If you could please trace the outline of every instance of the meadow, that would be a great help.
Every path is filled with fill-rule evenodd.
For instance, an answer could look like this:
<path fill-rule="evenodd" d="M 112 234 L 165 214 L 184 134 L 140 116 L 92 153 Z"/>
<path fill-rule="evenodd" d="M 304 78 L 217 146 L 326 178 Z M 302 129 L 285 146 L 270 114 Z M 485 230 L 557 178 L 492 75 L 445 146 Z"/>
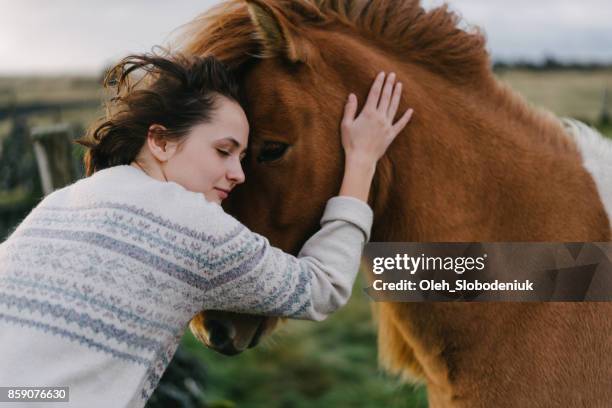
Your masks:
<path fill-rule="evenodd" d="M 219 407 L 280 407 L 284 408 L 317 407 L 427 407 L 425 388 L 404 384 L 378 369 L 375 325 L 372 319 L 370 302 L 362 291 L 365 284 L 358 278 L 351 300 L 347 306 L 324 322 L 288 321 L 273 335 L 256 348 L 234 357 L 226 357 L 202 347 L 189 332 L 184 337 L 180 348 L 183 358 L 196 360 L 193 365 L 186 365 L 176 386 L 202 390 L 198 406 Z M 548 109 L 561 116 L 572 116 L 595 124 L 600 116 L 604 89 L 612 90 L 612 69 L 589 72 L 577 71 L 537 72 L 533 71 L 506 71 L 497 73 L 500 79 L 525 96 L 533 106 Z M 50 78 L 21 77 L 17 78 L 0 78 L 0 107 L 15 101 L 19 105 L 38 103 L 60 104 L 70 101 L 101 101 L 102 95 L 99 78 L 79 77 L 60 77 Z M 30 115 L 28 125 L 32 127 L 59 122 L 77 122 L 83 127 L 101 114 L 101 103 L 79 108 L 75 107 Z M 11 130 L 11 121 L 0 119 L 0 142 Z M 612 138 L 612 128 L 608 125 L 601 130 Z M 0 198 L 14 199 L 10 192 L 2 192 Z"/>
<path fill-rule="evenodd" d="M 496 73 L 497 77 L 523 96 L 534 106 L 549 110 L 560 116 L 570 116 L 593 123 L 597 121 L 601 112 L 604 89 L 609 89 L 610 106 L 612 103 L 612 68 L 592 71 L 574 71 L 570 70 L 548 71 L 504 70 Z M 68 101 L 101 101 L 105 94 L 100 85 L 100 78 L 90 77 L 0 77 L 0 108 L 14 97 L 20 105 L 35 102 L 61 103 Z M 81 109 L 72 109 L 62 112 L 61 119 L 65 121 L 78 121 L 84 124 L 88 123 L 99 115 L 103 110 L 89 107 Z M 55 122 L 55 118 L 43 116 L 32 116 L 33 124 L 43 124 Z M 0 137 L 7 132 L 9 124 L 7 120 L 0 120 Z"/>

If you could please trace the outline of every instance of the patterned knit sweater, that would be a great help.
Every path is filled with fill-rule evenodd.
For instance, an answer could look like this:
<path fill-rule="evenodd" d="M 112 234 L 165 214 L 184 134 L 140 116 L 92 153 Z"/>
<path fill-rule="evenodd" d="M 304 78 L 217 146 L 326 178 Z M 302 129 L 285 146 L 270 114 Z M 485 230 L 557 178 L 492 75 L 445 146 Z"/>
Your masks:
<path fill-rule="evenodd" d="M 328 201 L 321 223 L 321 229 L 306 242 L 297 258 L 271 246 L 266 238 L 250 231 L 216 204 L 206 201 L 202 194 L 191 192 L 172 182 L 161 182 L 130 166 L 118 166 L 103 170 L 49 195 L 35 208 L 0 247 L 0 386 L 69 386 L 70 407 L 143 407 L 172 357 L 191 318 L 202 309 L 222 310 L 317 320 L 323 319 L 347 301 L 358 270 L 360 255 L 371 229 L 372 211 L 363 201 L 348 197 L 334 197 Z"/>

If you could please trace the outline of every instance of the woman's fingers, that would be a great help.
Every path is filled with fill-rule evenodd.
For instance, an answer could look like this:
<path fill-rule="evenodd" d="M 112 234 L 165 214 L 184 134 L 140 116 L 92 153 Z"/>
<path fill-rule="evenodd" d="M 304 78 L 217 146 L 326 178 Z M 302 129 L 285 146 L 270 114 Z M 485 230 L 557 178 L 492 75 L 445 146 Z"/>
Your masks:
<path fill-rule="evenodd" d="M 403 130 L 403 128 L 407 125 L 411 118 L 414 112 L 415 111 L 411 108 L 405 112 L 402 116 L 393 126 L 393 133 L 396 135 Z"/>
<path fill-rule="evenodd" d="M 380 100 L 378 104 L 378 110 L 386 114 L 388 110 L 392 94 L 393 89 L 395 82 L 395 73 L 391 73 L 387 76 Z"/>
<path fill-rule="evenodd" d="M 394 118 L 395 118 L 401 97 L 402 88 L 402 84 L 403 83 L 399 82 L 395 85 L 393 92 L 390 105 L 388 110 L 387 112 L 387 116 L 392 122 Z"/>
<path fill-rule="evenodd" d="M 355 95 L 351 93 L 348 98 L 344 111 L 344 116 L 342 120 L 342 124 L 347 124 L 351 122 L 355 119 L 358 103 L 357 104 L 357 99 Z"/>
<path fill-rule="evenodd" d="M 381 92 L 385 77 L 385 72 L 380 72 L 374 81 L 369 93 L 367 99 L 364 109 L 368 108 L 372 110 L 376 110 L 379 102 Z"/>

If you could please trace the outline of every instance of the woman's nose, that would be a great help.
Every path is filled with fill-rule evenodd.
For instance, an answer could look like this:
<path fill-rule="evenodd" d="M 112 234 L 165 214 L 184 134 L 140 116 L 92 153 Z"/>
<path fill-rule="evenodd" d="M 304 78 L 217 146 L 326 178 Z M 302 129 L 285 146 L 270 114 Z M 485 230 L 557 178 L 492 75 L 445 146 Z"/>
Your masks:
<path fill-rule="evenodd" d="M 245 178 L 244 172 L 240 163 L 239 161 L 237 164 L 232 165 L 232 166 L 228 171 L 228 179 L 232 180 L 234 183 L 239 184 L 244 182 Z"/>

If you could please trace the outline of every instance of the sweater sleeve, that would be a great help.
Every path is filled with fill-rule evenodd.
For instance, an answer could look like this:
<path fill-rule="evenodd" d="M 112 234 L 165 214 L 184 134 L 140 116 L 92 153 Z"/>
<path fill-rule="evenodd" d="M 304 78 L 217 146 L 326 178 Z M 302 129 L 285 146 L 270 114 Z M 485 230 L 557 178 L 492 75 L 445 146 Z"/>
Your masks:
<path fill-rule="evenodd" d="M 215 248 L 213 259 L 225 259 L 232 250 L 236 255 L 231 266 L 212 271 L 200 271 L 208 276 L 213 275 L 220 285 L 206 292 L 204 310 L 222 310 L 246 313 L 314 320 L 322 320 L 348 301 L 359 267 L 363 246 L 369 239 L 373 216 L 372 209 L 365 203 L 353 197 L 337 196 L 328 201 L 321 222 L 321 229 L 304 244 L 297 257 L 290 255 L 272 246 L 266 238 L 243 227 L 237 235 L 226 243 Z M 223 212 L 224 222 L 239 224 L 233 217 Z"/>

